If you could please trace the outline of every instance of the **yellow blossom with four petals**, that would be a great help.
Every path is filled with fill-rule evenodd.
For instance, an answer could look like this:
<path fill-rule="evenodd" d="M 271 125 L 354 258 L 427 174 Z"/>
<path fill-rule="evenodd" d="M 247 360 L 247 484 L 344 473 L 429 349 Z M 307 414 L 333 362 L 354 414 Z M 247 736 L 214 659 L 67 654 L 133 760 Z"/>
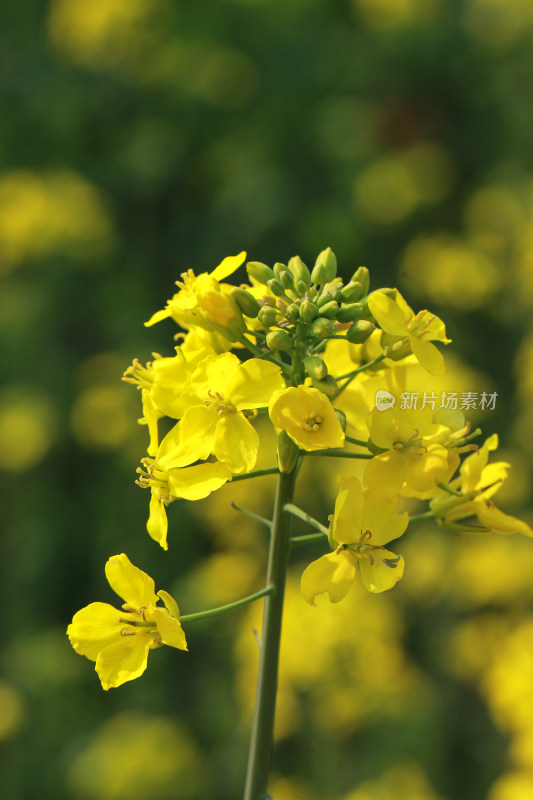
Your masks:
<path fill-rule="evenodd" d="M 284 430 L 298 446 L 307 451 L 311 451 L 328 448 L 339 448 L 344 446 L 345 435 L 340 422 L 328 397 L 315 388 L 302 385 L 283 389 L 272 394 L 269 405 L 269 411 L 270 419 L 277 428 Z"/>
<path fill-rule="evenodd" d="M 368 305 L 373 316 L 380 327 L 396 341 L 407 339 L 412 352 L 423 367 L 432 375 L 441 375 L 445 371 L 443 355 L 432 342 L 437 341 L 448 344 L 451 340 L 446 337 L 445 325 L 440 318 L 425 309 L 416 314 L 407 303 L 398 290 L 394 299 L 381 292 L 373 292 L 368 299 Z"/>
<path fill-rule="evenodd" d="M 149 650 L 160 647 L 164 644 L 183 650 L 188 650 L 185 636 L 179 620 L 180 616 L 176 601 L 163 589 L 156 594 L 154 581 L 145 573 L 133 565 L 125 554 L 110 557 L 105 568 L 106 576 L 112 589 L 125 601 L 121 611 L 106 603 L 94 602 L 77 612 L 66 632 L 74 649 L 95 663 L 95 669 L 105 690 L 119 686 L 142 675 L 146 668 Z M 161 599 L 165 607 L 157 605 Z"/>
<path fill-rule="evenodd" d="M 331 521 L 329 539 L 333 552 L 310 563 L 301 576 L 301 591 L 305 600 L 313 606 L 317 594 L 327 593 L 331 602 L 338 602 L 345 597 L 352 585 L 359 565 L 363 584 L 367 590 L 377 593 L 390 589 L 403 576 L 404 568 L 403 558 L 386 549 L 384 545 L 402 535 L 407 527 L 409 519 L 407 512 L 397 514 L 398 498 L 385 498 L 375 486 L 363 489 L 358 479 L 354 477 L 339 478 L 340 487 Z"/>

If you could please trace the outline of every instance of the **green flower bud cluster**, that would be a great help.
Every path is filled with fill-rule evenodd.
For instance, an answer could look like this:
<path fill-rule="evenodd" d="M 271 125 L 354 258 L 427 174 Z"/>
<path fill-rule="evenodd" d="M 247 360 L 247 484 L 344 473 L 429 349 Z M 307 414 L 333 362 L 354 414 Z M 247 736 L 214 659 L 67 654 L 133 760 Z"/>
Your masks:
<path fill-rule="evenodd" d="M 327 339 L 337 336 L 346 336 L 349 342 L 359 344 L 365 342 L 376 328 L 368 304 L 370 282 L 368 269 L 361 265 L 346 283 L 337 274 L 337 258 L 329 246 L 319 254 L 313 267 L 309 268 L 298 255 L 293 257 L 285 264 L 277 261 L 272 267 L 260 262 L 248 262 L 246 268 L 252 284 L 251 291 L 241 288 L 232 291 L 231 295 L 244 315 L 257 321 L 264 329 L 265 344 L 271 351 L 291 351 L 296 348 L 302 357 L 306 376 L 326 394 L 333 395 L 338 388 L 327 372 L 326 364 L 318 355 Z M 264 295 L 259 293 L 264 286 Z"/>

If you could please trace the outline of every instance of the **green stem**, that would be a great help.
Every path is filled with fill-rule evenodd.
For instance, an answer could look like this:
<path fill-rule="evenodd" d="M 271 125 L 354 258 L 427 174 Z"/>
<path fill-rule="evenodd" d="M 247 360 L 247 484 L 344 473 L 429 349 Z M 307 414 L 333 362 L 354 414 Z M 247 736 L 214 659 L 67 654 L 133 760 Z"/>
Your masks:
<path fill-rule="evenodd" d="M 366 441 L 345 435 L 345 440 L 350 443 L 364 447 L 368 450 L 368 440 Z"/>
<path fill-rule="evenodd" d="M 270 585 L 250 595 L 228 604 L 216 608 L 190 614 L 180 616 L 180 622 L 185 623 L 210 618 L 244 606 L 249 604 L 260 598 L 270 596 L 275 592 L 274 586 Z"/>
<path fill-rule="evenodd" d="M 266 598 L 264 606 L 262 638 L 254 714 L 252 726 L 248 764 L 244 796 L 244 800 L 261 800 L 266 795 L 271 758 L 278 677 L 278 667 L 285 581 L 290 549 L 290 516 L 283 507 L 292 500 L 296 475 L 296 470 L 279 474 L 272 526 L 267 575 L 267 584 L 275 588 L 275 592 Z"/>
<path fill-rule="evenodd" d="M 231 500 L 230 504 L 233 509 L 244 514 L 257 521 L 261 523 L 270 529 L 271 529 L 272 525 L 271 521 L 247 509 L 240 507 Z"/>
<path fill-rule="evenodd" d="M 291 547 L 295 547 L 303 545 L 312 544 L 320 542 L 324 542 L 324 543 L 328 541 L 327 535 L 323 533 L 312 533 L 314 534 L 300 535 L 302 536 L 292 537 L 290 540 Z"/>
<path fill-rule="evenodd" d="M 435 514 L 431 511 L 421 513 L 409 516 L 409 524 L 420 521 L 428 519 L 435 519 Z"/>
<path fill-rule="evenodd" d="M 331 457 L 355 459 L 370 459 L 374 456 L 370 453 L 356 453 L 332 449 L 330 450 L 302 451 L 302 455 L 307 456 L 316 456 Z"/>
<path fill-rule="evenodd" d="M 306 522 L 323 534 L 328 535 L 328 528 L 323 525 L 317 520 L 301 509 L 297 506 L 291 503 L 286 503 L 284 507 L 285 511 Z"/>
<path fill-rule="evenodd" d="M 234 475 L 232 477 L 232 482 L 234 482 L 268 475 L 277 474 L 279 473 L 279 469 L 276 467 L 272 467 L 254 471 L 253 472 Z"/>

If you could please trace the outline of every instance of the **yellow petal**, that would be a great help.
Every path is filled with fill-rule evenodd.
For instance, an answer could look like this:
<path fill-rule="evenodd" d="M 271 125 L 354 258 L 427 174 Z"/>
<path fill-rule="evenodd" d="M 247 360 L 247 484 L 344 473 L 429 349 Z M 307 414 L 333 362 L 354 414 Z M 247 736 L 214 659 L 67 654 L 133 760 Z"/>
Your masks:
<path fill-rule="evenodd" d="M 185 635 L 179 620 L 170 615 L 166 609 L 158 608 L 152 608 L 146 614 L 146 619 L 157 623 L 157 630 L 163 643 L 176 648 L 184 650 L 188 650 Z"/>
<path fill-rule="evenodd" d="M 105 647 L 121 639 L 121 631 L 125 624 L 118 622 L 119 618 L 133 618 L 131 614 L 123 613 L 107 603 L 95 602 L 82 609 L 75 614 L 71 623 L 67 629 L 67 634 L 74 649 L 91 660 L 95 662 L 99 652 Z"/>
<path fill-rule="evenodd" d="M 404 456 L 398 450 L 393 450 L 379 455 L 369 460 L 365 468 L 364 475 L 364 483 L 368 486 L 374 487 L 374 491 L 378 491 L 386 497 L 390 497 L 397 496 L 404 484 L 405 464 Z"/>
<path fill-rule="evenodd" d="M 268 405 L 274 392 L 284 388 L 285 384 L 281 374 L 281 368 L 272 363 L 258 359 L 251 359 L 241 364 L 231 377 L 226 388 L 228 400 L 240 411 L 262 407 Z"/>
<path fill-rule="evenodd" d="M 355 556 L 348 551 L 344 550 L 339 553 L 330 553 L 309 564 L 302 574 L 301 583 L 301 594 L 309 604 L 315 605 L 315 599 L 318 594 L 327 593 L 331 602 L 338 602 L 345 597 L 352 585 L 356 572 Z"/>
<path fill-rule="evenodd" d="M 154 634 L 141 632 L 133 635 L 122 636 L 121 640 L 104 648 L 97 657 L 95 667 L 101 681 L 104 690 L 121 685 L 140 676 L 146 670 L 148 653 Z"/>
<path fill-rule="evenodd" d="M 370 530 L 371 536 L 367 542 L 373 545 L 383 545 L 401 536 L 407 528 L 409 521 L 409 515 L 406 511 L 398 515 L 398 497 L 385 498 L 381 490 L 376 491 L 371 488 L 365 491 L 363 497 L 363 509 L 361 529 L 363 533 Z"/>
<path fill-rule="evenodd" d="M 507 534 L 520 533 L 529 537 L 533 537 L 533 530 L 524 522 L 512 516 L 506 514 L 496 507 L 490 500 L 479 498 L 474 501 L 476 508 L 476 514 L 480 522 L 493 531 L 502 534 Z"/>
<path fill-rule="evenodd" d="M 146 528 L 149 534 L 154 540 L 160 544 L 163 549 L 167 550 L 168 546 L 167 542 L 168 522 L 165 504 L 161 501 L 159 491 L 152 489 L 149 511 L 149 517 Z"/>
<path fill-rule="evenodd" d="M 241 265 L 246 258 L 246 252 L 244 251 L 235 256 L 226 257 L 214 270 L 211 275 L 215 280 L 220 281 L 224 280 L 227 277 L 235 272 Z"/>
<path fill-rule="evenodd" d="M 413 434 L 419 435 L 423 433 L 420 429 L 421 418 L 414 417 L 413 413 L 400 408 L 391 408 L 381 411 L 374 407 L 368 416 L 368 421 L 371 441 L 378 447 L 385 449 L 391 449 L 396 442 L 409 440 Z"/>
<path fill-rule="evenodd" d="M 482 481 L 482 476 L 489 459 L 490 452 L 496 450 L 498 446 L 498 438 L 497 434 L 493 434 L 488 438 L 478 450 L 467 457 L 461 464 L 460 471 L 462 482 L 462 488 L 465 493 L 476 490 L 487 484 Z"/>
<path fill-rule="evenodd" d="M 363 508 L 363 493 L 361 485 L 357 478 L 352 476 L 339 478 L 340 490 L 336 499 L 331 531 L 334 540 L 339 544 L 349 544 L 359 541 L 361 533 L 361 524 Z"/>
<path fill-rule="evenodd" d="M 150 319 L 143 324 L 147 327 L 151 326 L 164 319 L 171 316 L 171 309 L 167 306 L 166 308 L 158 311 L 154 313 Z"/>
<path fill-rule="evenodd" d="M 404 569 L 404 558 L 384 549 L 372 551 L 372 561 L 367 558 L 360 558 L 361 577 L 363 584 L 368 591 L 375 593 L 379 593 L 387 590 L 391 588 L 403 577 Z M 385 560 L 391 560 L 388 565 Z"/>
<path fill-rule="evenodd" d="M 220 417 L 217 425 L 213 450 L 216 457 L 227 464 L 232 473 L 239 473 L 250 472 L 256 463 L 259 446 L 259 436 L 251 424 L 242 414 L 237 412 Z"/>
<path fill-rule="evenodd" d="M 438 443 L 428 444 L 424 453 L 414 453 L 408 448 L 403 452 L 404 464 L 404 479 L 408 486 L 419 492 L 435 491 L 437 482 L 446 480 L 450 472 L 450 454 L 453 460 L 456 455 Z M 458 462 L 454 460 L 452 469 Z"/>
<path fill-rule="evenodd" d="M 168 480 L 171 491 L 173 495 L 192 501 L 202 499 L 225 484 L 231 477 L 231 472 L 227 465 L 219 462 L 212 462 L 169 471 Z"/>
<path fill-rule="evenodd" d="M 431 375 L 442 375 L 445 371 L 444 359 L 442 354 L 434 344 L 427 340 L 418 338 L 414 335 L 411 335 L 410 340 L 412 350 L 419 362 Z"/>
<path fill-rule="evenodd" d="M 180 616 L 180 612 L 179 607 L 176 601 L 169 593 L 164 590 L 161 590 L 156 593 L 163 601 L 168 611 L 172 617 L 179 620 Z"/>
<path fill-rule="evenodd" d="M 154 580 L 144 572 L 133 565 L 125 554 L 119 554 L 111 557 L 107 562 L 105 568 L 106 576 L 111 587 L 128 605 L 136 609 L 157 604 L 157 599 L 155 592 Z"/>
<path fill-rule="evenodd" d="M 368 297 L 368 305 L 374 318 L 382 330 L 390 334 L 398 336 L 408 336 L 407 324 L 410 317 L 402 307 L 390 297 L 380 292 L 375 292 Z M 412 317 L 413 312 L 409 309 Z"/>
<path fill-rule="evenodd" d="M 180 443 L 180 448 L 173 459 L 165 458 L 165 464 L 169 466 L 172 459 L 172 465 L 166 469 L 192 463 L 197 460 L 206 460 L 213 451 L 215 439 L 215 434 L 219 418 L 215 407 L 195 406 L 186 411 L 180 423 L 181 438 Z"/>

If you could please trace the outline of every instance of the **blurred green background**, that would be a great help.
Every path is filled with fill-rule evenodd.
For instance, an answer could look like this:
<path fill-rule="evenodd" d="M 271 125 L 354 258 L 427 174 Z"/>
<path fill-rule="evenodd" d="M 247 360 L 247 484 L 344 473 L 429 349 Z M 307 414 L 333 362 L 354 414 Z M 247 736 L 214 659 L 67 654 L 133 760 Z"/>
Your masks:
<path fill-rule="evenodd" d="M 347 276 L 361 263 L 371 269 L 372 288 L 397 284 L 414 307 L 428 306 L 446 320 L 453 343 L 448 349 L 450 391 L 498 391 L 497 409 L 478 420 L 487 435 L 499 431 L 503 456 L 513 463 L 511 477 L 499 496 L 505 509 L 529 521 L 533 451 L 533 117 L 529 95 L 533 79 L 533 6 L 529 0 L 135 0 L 30 0 L 1 4 L 0 227 L 0 307 L 2 382 L 0 393 L 0 466 L 3 492 L 1 549 L 3 626 L 0 689 L 0 783 L 4 800 L 233 800 L 241 795 L 255 675 L 260 607 L 189 626 L 189 653 L 155 650 L 143 678 L 104 694 L 90 663 L 73 652 L 64 633 L 74 612 L 91 601 L 115 602 L 103 573 L 108 556 L 124 551 L 162 587 L 175 593 L 184 613 L 236 598 L 263 585 L 264 534 L 229 508 L 231 498 L 268 513 L 273 481 L 234 485 L 197 504 L 175 503 L 170 509 L 170 552 L 164 553 L 144 532 L 149 497 L 134 484 L 135 469 L 146 447 L 145 429 L 137 426 L 140 396 L 119 378 L 134 356 L 146 361 L 153 350 L 170 356 L 174 329 L 170 320 L 148 330 L 141 325 L 169 297 L 182 270 L 210 270 L 226 256 L 246 249 L 250 259 L 273 263 L 299 253 L 307 263 L 330 244 Z M 344 604 L 309 609 L 297 593 L 300 570 L 318 552 L 298 553 L 289 585 L 272 794 L 278 800 L 526 800 L 533 796 L 533 543 L 527 539 L 445 535 L 434 526 L 418 527 L 405 538 L 406 576 L 397 589 L 379 597 L 354 589 Z M 333 509 L 334 473 L 309 473 L 299 501 L 323 520 Z"/>

